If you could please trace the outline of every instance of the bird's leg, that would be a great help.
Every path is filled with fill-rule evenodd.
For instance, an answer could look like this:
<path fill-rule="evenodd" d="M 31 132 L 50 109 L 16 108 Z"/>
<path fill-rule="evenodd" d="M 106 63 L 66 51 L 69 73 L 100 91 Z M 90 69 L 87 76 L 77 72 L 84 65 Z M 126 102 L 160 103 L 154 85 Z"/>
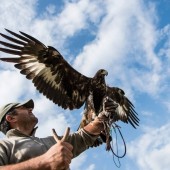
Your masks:
<path fill-rule="evenodd" d="M 94 120 L 96 116 L 95 111 L 93 99 L 93 93 L 91 90 L 90 93 L 87 99 L 87 111 L 89 111 L 93 114 L 92 115 L 91 119 Z"/>
<path fill-rule="evenodd" d="M 92 117 L 90 112 L 89 111 L 87 107 L 87 105 L 86 103 L 85 110 L 83 112 L 83 116 L 79 127 L 78 130 L 82 128 L 83 128 L 92 121 Z"/>
<path fill-rule="evenodd" d="M 105 103 L 107 102 L 108 98 L 109 97 L 105 97 L 103 100 L 103 113 L 107 118 L 109 115 L 109 111 L 108 113 L 105 109 Z"/>
<path fill-rule="evenodd" d="M 105 104 L 108 100 L 109 98 L 106 96 L 103 100 L 103 111 L 98 115 L 100 116 L 98 116 L 101 121 L 102 121 L 104 126 L 104 130 L 103 133 L 105 134 L 106 138 L 106 149 L 108 152 L 111 148 L 110 139 L 110 132 L 111 126 L 113 122 L 111 117 L 111 113 L 107 111 L 106 110 Z"/>
<path fill-rule="evenodd" d="M 95 119 L 96 116 L 94 110 L 93 95 L 93 94 L 91 91 L 88 97 L 85 105 L 85 109 L 84 110 L 82 119 L 79 127 L 78 130 L 81 128 L 85 127 L 85 126 Z"/>

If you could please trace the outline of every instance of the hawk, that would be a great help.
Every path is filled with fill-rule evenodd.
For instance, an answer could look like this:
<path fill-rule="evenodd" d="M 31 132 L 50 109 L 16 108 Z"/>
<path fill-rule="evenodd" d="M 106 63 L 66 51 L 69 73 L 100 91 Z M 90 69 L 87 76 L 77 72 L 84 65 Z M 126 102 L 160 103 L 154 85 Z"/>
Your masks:
<path fill-rule="evenodd" d="M 104 97 L 108 96 L 114 100 L 118 105 L 115 116 L 114 117 L 115 121 L 121 120 L 126 123 L 130 123 L 135 129 L 139 123 L 139 119 L 133 105 L 130 101 L 125 95 L 124 91 L 119 88 L 115 87 L 109 87 L 105 81 L 105 76 L 109 73 L 103 69 L 98 70 L 94 76 L 95 77 L 88 77 L 82 74 L 73 68 L 63 57 L 58 50 L 51 46 L 46 46 L 41 42 L 35 38 L 25 33 L 20 31 L 20 34 L 11 31 L 7 29 L 6 30 L 11 36 L 0 33 L 0 35 L 9 42 L 1 41 L 0 40 L 0 44 L 8 48 L 0 48 L 0 51 L 11 54 L 19 56 L 20 57 L 6 58 L 0 58 L 2 61 L 15 63 L 15 67 L 20 70 L 20 73 L 25 75 L 27 79 L 30 79 L 38 91 L 44 95 L 50 100 L 56 104 L 64 109 L 78 109 L 85 104 L 88 108 L 93 109 L 94 113 L 98 114 L 100 112 L 103 100 Z M 85 114 L 88 112 L 85 112 L 80 126 L 84 126 L 90 121 L 92 120 L 92 116 Z M 92 102 L 89 107 L 89 101 Z"/>

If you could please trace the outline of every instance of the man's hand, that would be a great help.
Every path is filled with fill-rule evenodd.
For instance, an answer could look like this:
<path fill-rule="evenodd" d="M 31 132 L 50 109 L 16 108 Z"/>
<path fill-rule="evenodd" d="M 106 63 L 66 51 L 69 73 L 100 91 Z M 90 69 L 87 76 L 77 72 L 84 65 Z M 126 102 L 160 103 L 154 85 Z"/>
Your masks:
<path fill-rule="evenodd" d="M 84 127 L 84 130 L 89 133 L 93 135 L 99 135 L 104 129 L 103 121 L 108 120 L 109 120 L 110 116 L 108 115 L 112 115 L 115 114 L 116 110 L 116 109 L 118 106 L 119 105 L 115 103 L 111 98 L 107 97 L 104 99 L 103 106 L 103 111 L 99 113 L 99 115 L 93 120 L 95 121 L 93 121 Z"/>
<path fill-rule="evenodd" d="M 101 118 L 106 118 L 110 115 L 115 114 L 116 109 L 118 106 L 119 105 L 115 103 L 117 102 L 114 102 L 111 98 L 107 97 L 105 99 L 104 97 L 103 106 L 103 111 L 99 113 L 98 117 Z"/>
<path fill-rule="evenodd" d="M 69 167 L 70 162 L 71 164 L 71 160 L 73 157 L 72 151 L 73 147 L 72 145 L 66 142 L 63 142 L 61 141 L 52 146 L 47 152 L 42 155 L 39 156 L 23 162 L 9 165 L 5 166 L 0 166 L 0 170 L 67 170 Z"/>
<path fill-rule="evenodd" d="M 62 141 L 57 143 L 53 146 L 43 155 L 44 159 L 43 161 L 47 161 L 45 162 L 50 166 L 50 170 L 67 170 L 69 168 L 69 164 L 70 164 L 73 157 L 72 150 L 73 150 L 73 146 L 70 144 L 66 142 L 62 142 Z"/>
<path fill-rule="evenodd" d="M 118 104 L 110 98 L 108 97 L 107 96 L 104 100 L 104 104 L 103 102 L 105 111 L 112 113 L 114 113 L 116 108 L 118 107 Z"/>

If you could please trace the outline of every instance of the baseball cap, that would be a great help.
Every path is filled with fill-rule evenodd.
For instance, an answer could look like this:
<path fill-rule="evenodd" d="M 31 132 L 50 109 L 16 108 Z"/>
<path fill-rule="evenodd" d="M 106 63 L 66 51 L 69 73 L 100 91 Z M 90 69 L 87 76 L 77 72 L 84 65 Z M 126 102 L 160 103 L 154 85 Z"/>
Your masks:
<path fill-rule="evenodd" d="M 11 109 L 16 108 L 22 106 L 26 107 L 27 108 L 34 108 L 34 103 L 32 99 L 29 100 L 22 103 L 9 103 L 5 105 L 0 108 L 0 124 L 3 118 Z"/>

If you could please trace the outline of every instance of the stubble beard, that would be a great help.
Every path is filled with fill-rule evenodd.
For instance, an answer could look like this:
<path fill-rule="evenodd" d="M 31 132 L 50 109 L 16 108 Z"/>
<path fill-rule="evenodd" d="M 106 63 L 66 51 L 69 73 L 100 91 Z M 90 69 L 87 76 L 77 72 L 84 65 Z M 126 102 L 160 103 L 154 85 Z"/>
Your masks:
<path fill-rule="evenodd" d="M 21 122 L 22 126 L 26 129 L 28 129 L 32 128 L 33 129 L 38 122 L 38 118 L 34 116 L 35 117 L 30 117 L 26 119 Z"/>

